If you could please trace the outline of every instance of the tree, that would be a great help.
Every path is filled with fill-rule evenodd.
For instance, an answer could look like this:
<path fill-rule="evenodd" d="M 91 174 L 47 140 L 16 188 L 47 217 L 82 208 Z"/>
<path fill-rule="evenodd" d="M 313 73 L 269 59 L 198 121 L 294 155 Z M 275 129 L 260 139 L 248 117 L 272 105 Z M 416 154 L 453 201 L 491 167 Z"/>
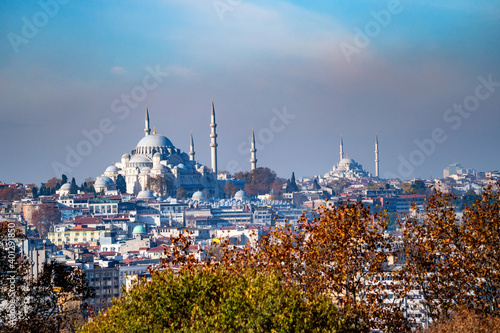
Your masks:
<path fill-rule="evenodd" d="M 316 190 L 316 191 L 321 189 L 321 187 L 318 183 L 318 181 L 316 177 L 313 182 L 312 189 L 315 190 Z"/>
<path fill-rule="evenodd" d="M 403 249 L 406 260 L 405 269 L 400 272 L 400 277 L 406 293 L 410 290 L 421 290 L 425 309 L 432 320 L 445 320 L 462 308 L 472 310 L 480 314 L 500 317 L 500 204 L 496 187 L 497 186 L 489 186 L 483 190 L 482 199 L 464 209 L 462 220 L 458 219 L 453 208 L 453 196 L 435 191 L 422 211 L 414 208 L 416 213 L 402 221 L 404 245 Z"/>
<path fill-rule="evenodd" d="M 185 189 L 181 187 L 180 186 L 177 190 L 176 194 L 176 198 L 179 199 L 185 199 L 187 195 L 187 193 L 186 189 Z"/>
<path fill-rule="evenodd" d="M 224 191 L 229 198 L 235 197 L 234 196 L 239 189 L 238 188 L 234 183 L 230 181 L 226 181 L 225 186 L 225 187 Z"/>
<path fill-rule="evenodd" d="M 60 184 L 61 182 L 61 185 L 68 183 L 68 177 L 64 174 L 62 174 L 61 180 Z"/>
<path fill-rule="evenodd" d="M 85 179 L 85 180 L 80 189 L 86 193 L 95 193 L 94 185 L 95 181 L 93 178 L 89 177 Z M 118 181 L 118 177 L 120 177 L 120 174 L 117 178 L 117 182 Z M 118 183 L 117 186 L 118 188 Z"/>
<path fill-rule="evenodd" d="M 37 209 L 33 212 L 32 217 L 32 223 L 37 229 L 39 233 L 40 237 L 46 237 L 50 227 L 61 222 L 61 214 L 59 210 L 56 205 L 48 203 L 44 203 L 37 206 Z"/>
<path fill-rule="evenodd" d="M 6 200 L 10 201 L 23 199 L 24 195 L 22 190 L 14 187 L 6 186 L 0 189 L 0 200 Z"/>
<path fill-rule="evenodd" d="M 148 188 L 156 194 L 162 197 L 166 195 L 168 189 L 167 188 L 167 183 L 166 178 L 160 175 L 156 175 L 158 176 L 149 177 L 148 182 Z"/>
<path fill-rule="evenodd" d="M 115 300 L 112 307 L 84 327 L 81 333 L 104 332 L 261 332 L 281 331 L 286 332 L 347 332 L 350 327 L 349 323 L 337 313 L 335 308 L 326 296 L 318 296 L 305 301 L 298 286 L 286 286 L 281 283 L 281 277 L 277 274 L 261 274 L 255 270 L 248 268 L 240 272 L 223 267 L 212 267 L 181 270 L 177 276 L 170 269 L 159 272 L 153 272 L 150 282 L 142 280 L 120 300 Z"/>
<path fill-rule="evenodd" d="M 76 184 L 75 178 L 73 177 L 71 181 L 69 193 L 72 194 L 77 194 L 77 193 L 79 189 L 77 185 Z"/>
<path fill-rule="evenodd" d="M 244 189 L 246 193 L 250 196 L 255 196 L 269 193 L 273 187 L 277 179 L 276 173 L 268 168 L 257 168 L 249 172 L 240 172 L 235 174 L 234 179 L 245 180 L 246 182 Z"/>
<path fill-rule="evenodd" d="M 121 194 L 123 194 L 127 193 L 126 184 L 126 182 L 124 178 L 121 174 L 119 174 L 116 179 L 116 186 L 118 190 L 119 190 Z"/>
<path fill-rule="evenodd" d="M 290 180 L 288 181 L 287 182 L 286 190 L 285 191 L 286 193 L 290 193 L 299 191 L 299 188 L 297 184 L 296 183 L 294 172 L 292 172 L 292 175 Z"/>
<path fill-rule="evenodd" d="M 32 189 L 32 195 L 33 199 L 39 198 L 38 197 L 38 188 L 35 186 L 33 186 Z"/>
<path fill-rule="evenodd" d="M 46 188 L 51 189 L 55 189 L 57 185 L 61 183 L 62 180 L 55 177 L 50 178 L 45 184 Z"/>
<path fill-rule="evenodd" d="M 349 187 L 351 183 L 348 178 L 340 178 L 342 179 L 338 179 L 330 181 L 328 184 L 329 187 L 332 188 L 335 193 L 335 194 L 339 194 L 343 192 L 345 188 Z"/>
<path fill-rule="evenodd" d="M 405 194 L 410 194 L 414 193 L 414 190 L 411 183 L 407 182 L 403 182 L 402 184 L 401 182 L 401 188 Z"/>
<path fill-rule="evenodd" d="M 62 331 L 75 332 L 75 322 L 82 319 L 87 306 L 86 300 L 94 295 L 94 290 L 90 287 L 81 270 L 55 262 L 45 263 L 42 271 L 36 280 L 30 279 L 29 273 L 30 265 L 29 261 L 22 257 L 20 249 L 17 245 L 21 241 L 27 238 L 18 230 L 11 227 L 9 223 L 3 222 L 0 227 L 0 238 L 3 244 L 9 244 L 9 246 L 0 248 L 1 281 L 0 290 L 0 301 L 2 305 L 0 309 L 0 332 L 58 332 Z"/>

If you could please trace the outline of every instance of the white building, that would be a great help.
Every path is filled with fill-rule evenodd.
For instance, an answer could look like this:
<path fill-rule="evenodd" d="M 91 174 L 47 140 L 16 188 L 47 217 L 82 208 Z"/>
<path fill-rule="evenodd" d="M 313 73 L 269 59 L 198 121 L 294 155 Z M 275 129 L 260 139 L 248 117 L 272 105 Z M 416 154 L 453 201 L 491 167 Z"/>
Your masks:
<path fill-rule="evenodd" d="M 175 197 L 177 189 L 183 187 L 189 196 L 202 189 L 211 197 L 217 197 L 221 191 L 218 186 L 216 172 L 195 161 L 194 142 L 191 135 L 190 151 L 189 155 L 174 146 L 172 142 L 166 137 L 150 130 L 148 109 L 146 110 L 145 129 L 145 135 L 131 151 L 123 155 L 120 161 L 108 167 L 102 175 L 98 177 L 94 185 L 96 192 L 102 191 L 112 194 L 116 189 L 116 182 L 118 175 L 124 176 L 126 184 L 126 193 L 135 194 L 148 189 L 148 182 L 152 177 L 161 176 L 166 180 L 167 194 Z M 217 147 L 212 145 L 212 159 L 216 159 Z M 211 127 L 215 128 L 215 119 L 213 115 Z M 211 115 L 215 114 L 214 107 Z M 212 167 L 216 169 L 216 164 Z"/>

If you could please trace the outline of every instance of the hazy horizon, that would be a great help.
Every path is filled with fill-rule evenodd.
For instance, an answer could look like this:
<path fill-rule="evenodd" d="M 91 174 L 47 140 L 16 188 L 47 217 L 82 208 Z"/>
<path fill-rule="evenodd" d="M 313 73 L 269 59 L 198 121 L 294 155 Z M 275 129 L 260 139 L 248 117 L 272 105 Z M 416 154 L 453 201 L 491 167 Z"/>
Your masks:
<path fill-rule="evenodd" d="M 444 167 L 457 161 L 467 168 L 485 171 L 500 169 L 500 132 L 497 127 L 500 122 L 500 3 L 493 1 L 373 1 L 308 1 L 162 0 L 135 2 L 30 0 L 0 2 L 0 93 L 2 160 L 0 167 L 0 181 L 41 184 L 53 176 L 61 177 L 61 165 L 69 178 L 75 177 L 79 185 L 87 177 L 97 177 L 134 147 L 144 135 L 144 113 L 148 104 L 152 129 L 170 139 L 175 146 L 188 152 L 191 131 L 194 137 L 197 162 L 210 166 L 210 111 L 212 97 L 216 107 L 219 170 L 237 171 L 250 169 L 249 139 L 253 127 L 256 133 L 258 166 L 275 170 L 280 177 L 324 175 L 339 161 L 339 140 L 342 133 L 345 153 L 374 174 L 374 140 L 378 132 L 381 177 L 420 178 L 441 178 Z M 84 150 L 80 160 L 67 161 L 68 151 Z"/>

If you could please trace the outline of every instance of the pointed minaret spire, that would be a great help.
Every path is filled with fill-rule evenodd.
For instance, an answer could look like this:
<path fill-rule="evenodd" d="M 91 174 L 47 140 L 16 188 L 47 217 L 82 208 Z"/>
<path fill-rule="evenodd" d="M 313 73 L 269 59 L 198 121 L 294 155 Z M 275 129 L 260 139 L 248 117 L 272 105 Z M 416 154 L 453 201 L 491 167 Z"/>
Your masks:
<path fill-rule="evenodd" d="M 343 144 L 343 138 L 341 133 L 340 144 L 340 159 L 341 161 L 344 157 Z"/>
<path fill-rule="evenodd" d="M 145 130 L 144 128 L 145 136 L 146 136 L 150 135 L 151 129 L 150 131 L 149 118 L 148 107 L 146 104 L 146 109 L 145 126 Z"/>
<path fill-rule="evenodd" d="M 211 145 L 211 162 L 212 170 L 216 175 L 217 173 L 217 146 L 218 146 L 216 138 L 217 138 L 216 129 L 215 111 L 213 99 L 212 100 L 211 121 L 211 135 L 210 133 L 211 142 L 210 147 Z"/>
<path fill-rule="evenodd" d="M 190 141 L 190 145 L 189 160 L 191 161 L 195 161 L 195 155 L 194 146 L 194 142 L 192 133 L 191 131 Z"/>
<path fill-rule="evenodd" d="M 375 177 L 379 178 L 379 157 L 378 140 L 378 135 L 376 132 L 375 147 Z"/>
<path fill-rule="evenodd" d="M 251 151 L 251 160 L 250 158 L 251 166 L 251 170 L 257 169 L 256 168 L 257 159 L 256 156 L 256 152 L 257 150 L 255 146 L 255 140 L 254 129 L 252 129 L 252 137 L 250 153 Z"/>
<path fill-rule="evenodd" d="M 153 131 L 153 135 L 156 135 L 157 134 L 155 129 L 155 125 Z"/>

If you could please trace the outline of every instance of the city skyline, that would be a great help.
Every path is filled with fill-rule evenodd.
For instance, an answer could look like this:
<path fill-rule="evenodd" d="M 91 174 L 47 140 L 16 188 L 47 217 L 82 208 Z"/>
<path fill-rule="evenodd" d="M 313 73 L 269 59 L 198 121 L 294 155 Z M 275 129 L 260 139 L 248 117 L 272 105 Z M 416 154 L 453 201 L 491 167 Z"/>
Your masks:
<path fill-rule="evenodd" d="M 0 3 L 0 50 L 0 109 L 2 113 L 0 136 L 4 158 L 0 168 L 0 181 L 38 183 L 59 175 L 54 165 L 65 162 L 69 149 L 74 149 L 97 128 L 103 137 L 91 144 L 90 153 L 64 174 L 81 182 L 87 177 L 95 177 L 127 151 L 131 150 L 142 137 L 144 113 L 148 103 L 152 129 L 170 139 L 176 147 L 188 153 L 192 134 L 196 147 L 196 160 L 210 167 L 210 102 L 213 97 L 217 114 L 218 171 L 250 171 L 250 141 L 254 127 L 259 167 L 269 167 L 281 177 L 322 175 L 338 162 L 338 142 L 342 133 L 345 153 L 375 175 L 374 145 L 377 132 L 381 178 L 441 178 L 443 169 L 453 162 L 481 171 L 499 169 L 500 151 L 494 142 L 499 140 L 500 66 L 498 41 L 500 36 L 500 4 L 490 0 L 479 4 L 472 1 L 398 1 L 320 2 L 313 4 L 303 1 L 162 1 L 106 3 L 43 0 Z"/>

